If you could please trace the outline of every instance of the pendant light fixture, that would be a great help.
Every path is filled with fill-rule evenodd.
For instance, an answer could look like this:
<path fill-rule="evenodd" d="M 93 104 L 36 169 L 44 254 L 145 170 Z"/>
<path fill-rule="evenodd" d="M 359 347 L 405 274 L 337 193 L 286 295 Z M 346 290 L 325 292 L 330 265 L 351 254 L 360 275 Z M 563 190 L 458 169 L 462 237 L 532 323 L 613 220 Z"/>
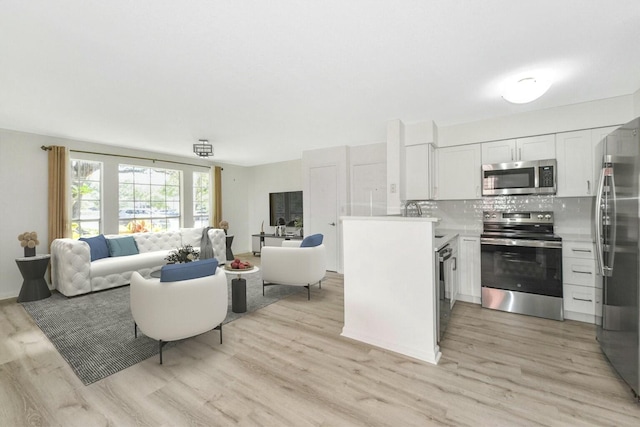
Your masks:
<path fill-rule="evenodd" d="M 198 144 L 193 144 L 193 152 L 197 155 L 202 158 L 207 158 L 214 155 L 213 147 L 208 140 L 204 139 L 200 139 Z"/>

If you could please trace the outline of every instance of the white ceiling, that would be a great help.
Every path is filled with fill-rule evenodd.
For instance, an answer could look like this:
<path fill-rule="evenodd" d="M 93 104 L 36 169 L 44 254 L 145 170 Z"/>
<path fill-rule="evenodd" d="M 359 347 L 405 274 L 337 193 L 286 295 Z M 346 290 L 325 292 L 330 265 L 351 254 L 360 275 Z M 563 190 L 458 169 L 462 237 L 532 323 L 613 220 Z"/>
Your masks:
<path fill-rule="evenodd" d="M 321 1 L 299 0 L 188 0 L 0 0 L 0 128 L 10 129 L 193 157 L 191 145 L 202 137 L 214 144 L 216 161 L 247 166 L 300 158 L 302 150 L 341 145 L 356 145 L 386 141 L 386 121 L 400 118 L 406 123 L 431 120 L 442 126 L 633 93 L 640 88 L 640 0 L 325 0 Z M 546 95 L 531 104 L 515 105 L 502 100 L 498 91 L 503 78 L 533 69 L 547 71 L 556 80 Z"/>

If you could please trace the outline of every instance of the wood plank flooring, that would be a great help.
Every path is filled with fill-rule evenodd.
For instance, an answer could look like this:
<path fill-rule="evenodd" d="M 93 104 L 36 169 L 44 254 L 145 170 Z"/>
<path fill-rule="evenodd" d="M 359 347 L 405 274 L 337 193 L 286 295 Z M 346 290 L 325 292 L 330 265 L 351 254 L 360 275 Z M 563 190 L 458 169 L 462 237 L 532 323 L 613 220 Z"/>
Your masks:
<path fill-rule="evenodd" d="M 217 331 L 209 332 L 166 350 L 162 367 L 156 356 L 89 386 L 84 386 L 18 303 L 8 301 L 0 304 L 0 426 L 45 425 L 79 426 L 128 425 L 169 426 L 195 425 L 288 426 L 421 426 L 430 425 L 497 426 L 535 425 L 556 426 L 599 425 L 640 426 L 640 409 L 630 391 L 609 365 L 596 344 L 594 326 L 572 321 L 560 322 L 488 310 L 466 303 L 456 303 L 442 347 L 443 356 L 436 366 L 341 337 L 343 322 L 343 276 L 330 272 L 321 289 L 313 286 L 310 302 L 303 291 L 224 326 L 224 343 L 220 346 Z"/>

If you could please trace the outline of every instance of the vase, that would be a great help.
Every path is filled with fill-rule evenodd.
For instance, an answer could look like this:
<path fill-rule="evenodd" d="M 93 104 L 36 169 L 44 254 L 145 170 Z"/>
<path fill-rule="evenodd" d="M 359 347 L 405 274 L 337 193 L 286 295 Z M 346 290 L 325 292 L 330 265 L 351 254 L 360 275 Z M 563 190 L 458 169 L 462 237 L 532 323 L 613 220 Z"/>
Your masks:
<path fill-rule="evenodd" d="M 36 255 L 36 248 L 34 247 L 32 248 L 28 247 L 24 247 L 24 257 L 32 257 Z"/>

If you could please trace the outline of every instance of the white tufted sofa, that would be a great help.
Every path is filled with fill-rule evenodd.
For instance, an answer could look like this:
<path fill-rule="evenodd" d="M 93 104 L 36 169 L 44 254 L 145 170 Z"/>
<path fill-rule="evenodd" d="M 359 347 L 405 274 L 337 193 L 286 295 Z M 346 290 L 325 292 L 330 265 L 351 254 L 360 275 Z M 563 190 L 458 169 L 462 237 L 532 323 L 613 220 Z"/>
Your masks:
<path fill-rule="evenodd" d="M 189 244 L 196 248 L 200 246 L 203 228 L 184 228 L 179 231 L 137 233 L 133 234 L 139 253 L 135 255 L 111 257 L 91 261 L 89 245 L 83 241 L 67 238 L 54 240 L 51 245 L 51 264 L 52 286 L 65 296 L 73 296 L 129 284 L 131 275 L 135 271 L 139 272 L 143 277 L 148 278 L 150 273 L 166 263 L 165 257 L 173 250 L 184 245 Z M 226 236 L 222 229 L 209 229 L 208 234 L 214 250 L 214 255 L 220 264 L 224 264 L 226 260 Z M 124 236 L 106 235 L 105 238 L 115 238 Z"/>

